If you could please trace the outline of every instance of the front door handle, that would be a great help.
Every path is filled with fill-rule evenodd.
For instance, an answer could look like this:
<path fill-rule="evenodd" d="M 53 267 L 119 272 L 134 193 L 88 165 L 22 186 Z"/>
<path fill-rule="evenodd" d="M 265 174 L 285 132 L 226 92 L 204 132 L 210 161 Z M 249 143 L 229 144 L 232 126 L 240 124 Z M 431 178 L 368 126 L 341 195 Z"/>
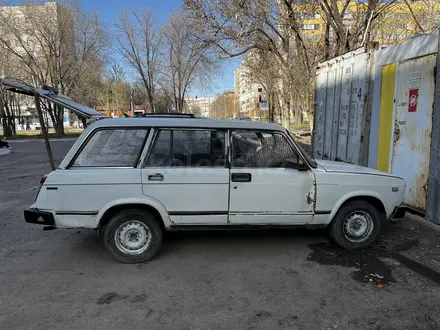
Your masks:
<path fill-rule="evenodd" d="M 252 177 L 251 173 L 232 173 L 231 176 L 231 181 L 234 182 L 251 182 L 252 178 Z"/>
<path fill-rule="evenodd" d="M 148 175 L 148 180 L 151 181 L 162 181 L 164 180 L 164 176 L 162 174 L 158 173 L 152 175 Z"/>

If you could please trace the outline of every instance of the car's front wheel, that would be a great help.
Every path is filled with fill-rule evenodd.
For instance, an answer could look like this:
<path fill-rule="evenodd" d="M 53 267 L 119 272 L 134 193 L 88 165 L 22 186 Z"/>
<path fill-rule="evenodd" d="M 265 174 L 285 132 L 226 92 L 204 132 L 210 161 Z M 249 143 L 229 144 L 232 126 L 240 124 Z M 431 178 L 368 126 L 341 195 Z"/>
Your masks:
<path fill-rule="evenodd" d="M 140 209 L 128 209 L 117 213 L 111 218 L 109 222 L 104 228 L 104 244 L 112 256 L 121 263 L 138 263 L 145 262 L 152 258 L 158 251 L 161 245 L 162 239 L 162 230 L 157 220 L 152 214 Z"/>
<path fill-rule="evenodd" d="M 330 226 L 330 235 L 335 242 L 342 247 L 349 250 L 366 248 L 372 245 L 379 235 L 380 231 L 381 221 L 385 216 L 373 205 L 366 201 L 356 200 L 347 203 L 338 211 Z"/>

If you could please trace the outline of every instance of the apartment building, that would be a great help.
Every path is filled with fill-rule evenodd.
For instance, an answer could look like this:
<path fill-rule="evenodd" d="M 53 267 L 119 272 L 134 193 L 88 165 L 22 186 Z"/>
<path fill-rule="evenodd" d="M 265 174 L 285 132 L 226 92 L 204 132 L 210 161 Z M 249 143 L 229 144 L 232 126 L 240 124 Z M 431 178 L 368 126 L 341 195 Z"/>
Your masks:
<path fill-rule="evenodd" d="M 428 31 L 432 31 L 439 26 L 440 18 L 440 1 L 436 0 L 418 0 L 405 3 L 405 1 L 398 1 L 388 7 L 388 9 L 382 13 L 380 19 L 377 19 L 372 27 L 371 40 L 384 44 L 392 44 L 404 41 L 419 33 L 423 32 L 414 19 L 414 16 Z M 320 41 L 324 33 L 324 21 L 319 7 L 308 4 L 298 4 L 295 9 L 298 13 L 298 17 L 301 21 L 300 28 L 302 36 L 305 40 L 316 41 Z M 366 9 L 366 5 L 364 1 L 351 1 L 343 17 L 343 25 L 350 26 L 356 24 L 359 14 Z M 345 1 L 339 1 L 338 4 L 341 8 L 345 5 Z"/>
<path fill-rule="evenodd" d="M 251 116 L 251 112 L 259 107 L 259 100 L 260 96 L 264 96 L 265 92 L 262 85 L 254 81 L 249 75 L 249 71 L 244 64 L 244 61 L 242 61 L 239 67 L 234 72 L 234 87 L 235 93 L 238 97 L 240 113 L 243 116 Z"/>
<path fill-rule="evenodd" d="M 52 69 L 48 64 L 69 66 L 75 56 L 75 37 L 73 17 L 63 6 L 51 0 L 40 5 L 32 4 L 21 6 L 0 6 L 0 32 L 2 39 L 0 46 L 0 77 L 14 78 L 35 85 L 47 84 L 44 79 L 48 80 L 47 76 Z M 25 129 L 34 123 L 38 124 L 38 118 L 32 98 L 20 97 L 19 112 L 17 123 L 17 129 Z M 68 126 L 77 120 L 76 116 L 70 115 L 68 111 L 64 111 L 64 125 Z M 60 47 L 55 51 L 61 55 L 58 64 L 55 60 L 56 56 L 51 55 L 48 50 L 55 45 L 57 39 Z M 30 65 L 23 65 L 23 59 Z M 47 118 L 50 126 L 52 125 L 51 119 Z M 52 86 L 57 88 L 60 86 Z"/>
<path fill-rule="evenodd" d="M 210 115 L 211 107 L 212 101 L 213 103 L 214 98 L 199 97 L 195 97 L 191 98 L 187 98 L 186 101 L 186 105 L 188 109 L 188 112 L 194 112 L 195 109 L 200 109 L 200 116 L 205 117 L 209 117 Z"/>

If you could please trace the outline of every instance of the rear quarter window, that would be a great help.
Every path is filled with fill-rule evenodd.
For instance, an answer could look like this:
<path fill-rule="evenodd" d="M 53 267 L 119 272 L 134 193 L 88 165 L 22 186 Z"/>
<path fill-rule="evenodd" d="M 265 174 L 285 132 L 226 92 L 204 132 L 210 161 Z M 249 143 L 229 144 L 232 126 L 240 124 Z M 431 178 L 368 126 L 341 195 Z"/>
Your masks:
<path fill-rule="evenodd" d="M 72 167 L 135 167 L 147 137 L 149 129 L 104 129 L 102 130 L 97 130 L 85 143 L 73 161 Z"/>

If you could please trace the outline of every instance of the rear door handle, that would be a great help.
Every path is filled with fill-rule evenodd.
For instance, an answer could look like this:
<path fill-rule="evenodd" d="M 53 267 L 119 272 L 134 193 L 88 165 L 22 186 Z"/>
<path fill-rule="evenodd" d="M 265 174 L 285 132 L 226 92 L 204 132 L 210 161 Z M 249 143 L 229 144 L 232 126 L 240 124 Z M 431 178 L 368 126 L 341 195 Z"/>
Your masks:
<path fill-rule="evenodd" d="M 232 173 L 231 176 L 231 181 L 234 182 L 251 182 L 252 178 L 252 177 L 251 173 Z"/>
<path fill-rule="evenodd" d="M 162 181 L 164 180 L 164 176 L 162 174 L 158 173 L 152 175 L 148 175 L 148 180 L 151 181 Z"/>

